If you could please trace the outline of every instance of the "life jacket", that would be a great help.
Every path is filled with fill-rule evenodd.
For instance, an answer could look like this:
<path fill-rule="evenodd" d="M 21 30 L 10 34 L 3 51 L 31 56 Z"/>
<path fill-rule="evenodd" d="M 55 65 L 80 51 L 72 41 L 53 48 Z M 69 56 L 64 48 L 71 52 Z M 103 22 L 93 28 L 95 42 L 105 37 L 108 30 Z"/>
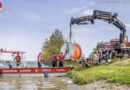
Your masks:
<path fill-rule="evenodd" d="M 63 54 L 60 54 L 59 59 L 60 61 L 64 61 L 64 57 Z"/>
<path fill-rule="evenodd" d="M 21 58 L 20 56 L 16 56 L 16 61 L 19 62 L 20 62 Z"/>
<path fill-rule="evenodd" d="M 42 62 L 43 60 L 43 56 L 42 55 L 38 55 L 37 60 L 39 61 L 37 62 Z"/>
<path fill-rule="evenodd" d="M 53 61 L 57 61 L 57 58 L 55 56 L 57 55 L 52 55 L 52 59 Z"/>

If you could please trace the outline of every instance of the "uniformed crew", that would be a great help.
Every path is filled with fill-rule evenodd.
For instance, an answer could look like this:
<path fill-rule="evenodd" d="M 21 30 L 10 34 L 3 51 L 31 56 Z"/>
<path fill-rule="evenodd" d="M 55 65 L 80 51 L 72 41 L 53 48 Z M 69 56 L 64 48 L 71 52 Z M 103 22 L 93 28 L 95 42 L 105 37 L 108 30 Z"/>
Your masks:
<path fill-rule="evenodd" d="M 56 54 L 57 53 L 53 53 L 52 58 L 52 65 L 53 67 L 57 67 L 57 64 L 58 58 Z"/>
<path fill-rule="evenodd" d="M 21 58 L 19 54 L 18 53 L 16 57 L 15 58 L 17 67 L 18 66 L 19 66 L 21 62 Z"/>
<path fill-rule="evenodd" d="M 87 57 L 86 60 L 85 65 L 87 68 L 91 67 L 91 62 L 89 57 Z"/>
<path fill-rule="evenodd" d="M 40 54 L 37 56 L 38 63 L 38 67 L 41 68 L 43 59 L 42 53 L 38 53 Z"/>
<path fill-rule="evenodd" d="M 62 52 L 61 51 L 59 58 L 59 67 L 63 67 L 64 65 L 64 56 Z"/>

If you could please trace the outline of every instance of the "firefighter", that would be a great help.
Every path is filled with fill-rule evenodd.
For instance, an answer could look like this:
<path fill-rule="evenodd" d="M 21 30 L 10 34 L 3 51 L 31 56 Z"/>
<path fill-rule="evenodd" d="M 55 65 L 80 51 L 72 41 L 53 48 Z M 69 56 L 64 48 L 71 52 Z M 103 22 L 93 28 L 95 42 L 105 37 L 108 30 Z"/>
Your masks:
<path fill-rule="evenodd" d="M 105 62 L 108 63 L 109 55 L 109 49 L 107 48 L 105 48 Z"/>
<path fill-rule="evenodd" d="M 38 67 L 41 68 L 43 59 L 42 53 L 38 53 L 40 54 L 37 56 L 38 63 Z"/>
<path fill-rule="evenodd" d="M 91 62 L 89 57 L 87 57 L 86 60 L 85 65 L 87 68 L 91 67 Z"/>
<path fill-rule="evenodd" d="M 20 65 L 21 61 L 21 57 L 18 53 L 17 56 L 15 58 L 17 67 Z"/>
<path fill-rule="evenodd" d="M 98 62 L 101 63 L 102 59 L 102 51 L 100 47 L 98 54 L 99 60 Z"/>
<path fill-rule="evenodd" d="M 64 65 L 64 56 L 62 52 L 61 51 L 59 58 L 59 67 L 63 67 Z"/>
<path fill-rule="evenodd" d="M 53 67 L 57 67 L 57 64 L 58 58 L 56 54 L 57 53 L 53 53 L 52 58 L 52 65 Z"/>

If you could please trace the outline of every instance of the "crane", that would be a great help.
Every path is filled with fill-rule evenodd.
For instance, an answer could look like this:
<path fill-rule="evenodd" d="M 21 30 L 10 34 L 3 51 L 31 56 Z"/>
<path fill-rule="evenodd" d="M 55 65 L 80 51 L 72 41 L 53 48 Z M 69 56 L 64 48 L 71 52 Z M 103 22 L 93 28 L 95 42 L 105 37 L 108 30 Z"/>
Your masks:
<path fill-rule="evenodd" d="M 117 43 L 114 45 L 114 49 L 116 50 L 120 50 L 121 52 L 121 44 L 125 42 L 126 27 L 117 17 L 118 17 L 118 14 L 116 13 L 112 14 L 111 12 L 107 12 L 98 10 L 94 10 L 92 15 L 85 16 L 81 17 L 75 18 L 72 17 L 70 23 L 70 33 L 69 37 L 70 35 L 69 39 L 71 42 L 72 34 L 72 26 L 73 24 L 82 25 L 91 24 L 95 24 L 95 21 L 96 19 L 103 20 L 107 21 L 109 24 L 113 24 L 115 26 L 119 29 L 120 29 L 119 43 Z"/>
<path fill-rule="evenodd" d="M 126 26 L 117 18 L 118 14 L 116 13 L 113 14 L 113 16 L 111 12 L 107 12 L 96 10 L 94 10 L 93 13 L 93 15 L 83 16 L 84 17 L 74 18 L 72 16 L 70 23 L 70 32 L 72 29 L 72 25 L 74 24 L 81 25 L 90 24 L 94 24 L 95 22 L 94 21 L 95 19 L 99 19 L 103 20 L 108 21 L 109 24 L 111 24 L 111 23 L 115 26 L 121 30 L 120 35 L 120 43 L 123 43 L 125 38 L 126 30 Z M 70 35 L 70 39 L 71 41 L 71 37 Z"/>

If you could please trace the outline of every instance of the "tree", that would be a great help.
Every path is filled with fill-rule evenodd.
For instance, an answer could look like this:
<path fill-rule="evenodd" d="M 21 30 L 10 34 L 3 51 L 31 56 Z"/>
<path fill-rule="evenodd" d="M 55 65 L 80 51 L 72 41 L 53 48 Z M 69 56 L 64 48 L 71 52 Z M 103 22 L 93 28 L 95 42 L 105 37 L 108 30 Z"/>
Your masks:
<path fill-rule="evenodd" d="M 52 54 L 55 52 L 58 56 L 60 53 L 60 51 L 62 44 L 63 46 L 64 40 L 62 33 L 59 29 L 55 29 L 55 30 L 54 34 L 53 32 L 49 39 L 45 39 L 47 40 L 45 41 L 42 48 L 44 60 L 44 64 L 51 65 L 52 59 Z"/>

